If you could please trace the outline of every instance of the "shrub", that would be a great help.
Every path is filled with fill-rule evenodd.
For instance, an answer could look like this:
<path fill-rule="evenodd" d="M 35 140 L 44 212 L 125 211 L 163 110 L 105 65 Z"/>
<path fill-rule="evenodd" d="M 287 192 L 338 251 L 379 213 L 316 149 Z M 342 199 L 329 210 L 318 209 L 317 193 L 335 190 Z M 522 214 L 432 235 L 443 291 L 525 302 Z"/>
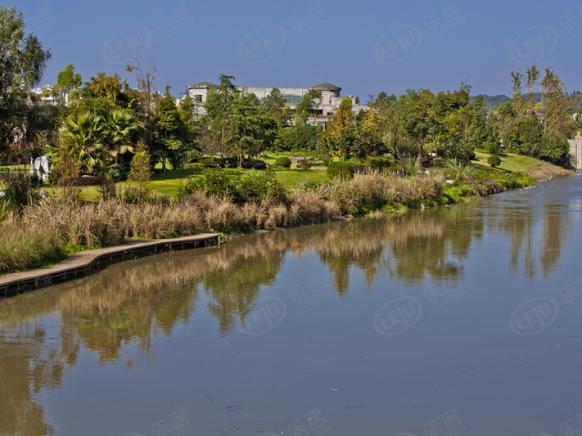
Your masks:
<path fill-rule="evenodd" d="M 278 158 L 277 158 L 274 164 L 276 167 L 285 168 L 290 168 L 292 163 L 290 159 L 287 157 L 283 156 Z"/>
<path fill-rule="evenodd" d="M 201 190 L 208 195 L 229 199 L 231 199 L 236 190 L 238 173 L 236 172 L 225 171 L 220 169 L 208 170 L 203 173 L 199 186 L 197 190 Z"/>
<path fill-rule="evenodd" d="M 493 154 L 499 153 L 501 150 L 500 144 L 495 141 L 489 141 L 484 144 L 483 148 L 486 153 Z"/>
<path fill-rule="evenodd" d="M 368 157 L 366 160 L 366 164 L 370 169 L 374 170 L 378 170 L 386 168 L 393 166 L 395 162 L 393 157 L 391 156 L 389 157 Z"/>
<path fill-rule="evenodd" d="M 461 162 L 456 160 L 452 160 L 447 162 L 444 171 L 447 177 L 456 181 L 460 181 L 465 180 L 473 176 L 474 171 L 472 167 L 466 165 Z"/>
<path fill-rule="evenodd" d="M 244 169 L 253 169 L 262 170 L 267 168 L 267 163 L 261 160 L 253 160 L 251 161 L 243 161 L 240 166 Z"/>
<path fill-rule="evenodd" d="M 330 178 L 353 178 L 353 166 L 350 162 L 346 161 L 330 161 L 327 169 L 327 173 Z"/>
<path fill-rule="evenodd" d="M 201 175 L 192 177 L 185 183 L 181 190 L 182 196 L 198 192 L 211 196 L 222 198 L 240 204 L 255 201 L 259 201 L 267 197 L 279 200 L 284 199 L 286 193 L 283 186 L 272 172 L 258 172 L 252 171 L 244 174 L 238 171 L 232 171 L 216 169 L 214 170 L 206 170 Z"/>
<path fill-rule="evenodd" d="M 495 168 L 501 165 L 501 160 L 499 156 L 495 155 L 492 155 L 488 157 L 487 161 L 489 165 L 493 168 Z"/>
<path fill-rule="evenodd" d="M 422 162 L 420 158 L 415 159 L 411 158 L 401 158 L 398 163 L 402 170 L 403 175 L 412 176 L 416 175 L 423 170 Z"/>
<path fill-rule="evenodd" d="M 263 170 L 267 169 L 267 163 L 261 160 L 256 160 L 254 161 L 253 162 L 253 169 L 259 170 Z"/>
<path fill-rule="evenodd" d="M 141 188 L 134 186 L 127 186 L 127 187 L 119 191 L 118 195 L 121 201 L 132 204 L 137 204 L 142 203 L 146 201 L 150 201 L 152 198 L 152 194 L 150 190 L 146 187 Z"/>
<path fill-rule="evenodd" d="M 237 185 L 236 193 L 233 199 L 236 203 L 242 203 L 254 201 L 256 202 L 268 197 L 277 200 L 283 200 L 286 194 L 285 189 L 274 173 L 270 172 L 264 172 L 256 173 L 248 173 L 241 177 Z"/>
<path fill-rule="evenodd" d="M 302 169 L 310 169 L 312 164 L 311 163 L 308 159 L 301 159 L 297 161 L 297 168 Z"/>
<path fill-rule="evenodd" d="M 2 193 L 0 200 L 5 208 L 9 209 L 20 210 L 25 206 L 32 204 L 34 201 L 39 199 L 39 194 L 36 188 L 36 184 L 32 177 L 25 173 L 9 173 L 0 177 L 0 190 Z"/>

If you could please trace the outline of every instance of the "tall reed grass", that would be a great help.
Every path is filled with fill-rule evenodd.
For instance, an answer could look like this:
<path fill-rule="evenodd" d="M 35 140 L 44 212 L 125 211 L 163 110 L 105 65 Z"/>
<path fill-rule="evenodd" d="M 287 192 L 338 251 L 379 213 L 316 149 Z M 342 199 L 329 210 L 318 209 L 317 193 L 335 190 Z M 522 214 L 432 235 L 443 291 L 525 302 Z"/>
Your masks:
<path fill-rule="evenodd" d="M 297 189 L 287 194 L 284 199 L 264 198 L 260 201 L 237 204 L 222 198 L 195 193 L 173 201 L 162 201 L 140 204 L 130 204 L 115 199 L 88 204 L 56 199 L 45 199 L 19 212 L 10 213 L 0 223 L 0 274 L 21 270 L 56 261 L 79 250 L 115 245 L 134 239 L 152 239 L 176 237 L 208 231 L 235 232 L 246 232 L 258 229 L 270 229 L 325 222 L 391 205 L 401 204 L 409 205 L 440 196 L 444 185 L 443 176 L 428 176 L 404 177 L 372 173 L 368 174 L 356 174 L 353 179 L 345 180 L 336 179 L 313 189 Z"/>

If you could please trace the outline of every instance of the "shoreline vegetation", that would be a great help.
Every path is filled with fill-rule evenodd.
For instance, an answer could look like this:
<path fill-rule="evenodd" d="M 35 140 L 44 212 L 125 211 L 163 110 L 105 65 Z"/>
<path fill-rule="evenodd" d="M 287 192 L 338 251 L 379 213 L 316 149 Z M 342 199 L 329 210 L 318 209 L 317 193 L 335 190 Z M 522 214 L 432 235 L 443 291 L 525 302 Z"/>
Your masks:
<path fill-rule="evenodd" d="M 364 107 L 357 97 L 341 96 L 341 87 L 325 82 L 293 95 L 274 87 L 266 95 L 237 84 L 234 76 L 220 73 L 217 83 L 204 82 L 189 86 L 179 97 L 156 85 L 157 66 L 136 58 L 121 74 L 98 71 L 84 79 L 72 63 L 64 67 L 53 84 L 37 89 L 51 55 L 35 35 L 27 33 L 23 14 L 13 8 L 0 7 L 0 21 L 13 31 L 0 35 L 0 47 L 10 47 L 0 59 L 0 240 L 0 275 L 54 263 L 80 251 L 119 245 L 131 239 L 164 239 L 208 232 L 241 233 L 332 221 L 375 213 L 390 213 L 451 204 L 507 190 L 531 186 L 538 180 L 568 173 L 572 165 L 569 140 L 582 130 L 579 94 L 570 94 L 555 70 L 531 65 L 526 70 L 511 72 L 512 97 L 489 108 L 486 96 L 473 94 L 471 86 L 464 82 L 454 90 L 409 89 L 399 95 L 378 92 Z"/>
<path fill-rule="evenodd" d="M 148 200 L 132 203 L 119 197 L 97 202 L 83 202 L 63 197 L 48 197 L 24 208 L 20 213 L 9 212 L 0 223 L 0 275 L 48 265 L 62 260 L 80 251 L 119 245 L 134 239 L 162 239 L 193 235 L 206 232 L 219 232 L 232 235 L 260 230 L 270 230 L 364 216 L 371 213 L 392 213 L 421 208 L 455 204 L 475 198 L 514 189 L 532 186 L 538 181 L 572 173 L 557 166 L 528 157 L 508 155 L 502 158 L 501 168 L 486 167 L 482 162 L 487 160 L 488 155 L 478 154 L 478 160 L 469 166 L 424 169 L 411 176 L 375 171 L 354 174 L 350 177 L 336 177 L 319 184 L 308 184 L 287 188 L 278 180 L 276 172 L 262 172 L 251 170 L 238 178 L 247 177 L 237 189 L 235 177 L 225 178 L 225 170 L 214 170 L 183 181 L 180 195 L 175 198 L 152 197 Z M 528 175 L 518 170 L 525 170 L 534 175 Z M 214 187 L 210 182 L 218 176 Z M 249 180 L 256 180 L 253 187 Z"/>

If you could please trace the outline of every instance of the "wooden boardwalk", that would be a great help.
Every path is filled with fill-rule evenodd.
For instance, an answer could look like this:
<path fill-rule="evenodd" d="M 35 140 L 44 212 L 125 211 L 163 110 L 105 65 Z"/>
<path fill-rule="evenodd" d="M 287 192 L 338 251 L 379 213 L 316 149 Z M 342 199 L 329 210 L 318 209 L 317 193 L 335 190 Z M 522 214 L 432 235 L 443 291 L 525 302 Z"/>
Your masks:
<path fill-rule="evenodd" d="M 49 286 L 69 280 L 95 273 L 112 264 L 122 261 L 169 251 L 212 246 L 216 246 L 221 242 L 218 234 L 200 234 L 196 235 L 172 239 L 148 241 L 134 241 L 124 245 L 80 252 L 53 266 L 4 275 L 0 275 L 0 299 L 17 295 L 29 291 Z"/>

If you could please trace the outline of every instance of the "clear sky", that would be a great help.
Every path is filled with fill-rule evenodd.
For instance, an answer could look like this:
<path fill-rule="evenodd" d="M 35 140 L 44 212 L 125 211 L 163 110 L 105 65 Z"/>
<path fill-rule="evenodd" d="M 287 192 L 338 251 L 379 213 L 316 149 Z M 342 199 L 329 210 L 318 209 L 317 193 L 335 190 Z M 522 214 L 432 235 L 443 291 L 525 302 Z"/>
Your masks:
<path fill-rule="evenodd" d="M 85 79 L 99 71 L 123 73 L 124 66 L 136 57 L 144 62 L 153 61 L 158 68 L 157 84 L 160 88 L 170 85 L 174 94 L 182 94 L 188 84 L 200 81 L 215 81 L 220 72 L 235 75 L 237 83 L 246 85 L 307 86 L 322 82 L 331 82 L 343 87 L 345 94 L 359 95 L 363 100 L 380 91 L 400 93 L 409 88 L 453 89 L 465 80 L 472 85 L 474 93 L 509 93 L 509 72 L 536 62 L 540 67 L 552 66 L 571 89 L 582 89 L 582 1 L 500 0 L 477 1 L 457 0 L 238 0 L 209 1 L 183 0 L 109 0 L 91 1 L 69 0 L 0 0 L 1 6 L 13 6 L 24 12 L 29 30 L 37 34 L 53 55 L 42 83 L 52 83 L 58 71 L 71 62 Z"/>

